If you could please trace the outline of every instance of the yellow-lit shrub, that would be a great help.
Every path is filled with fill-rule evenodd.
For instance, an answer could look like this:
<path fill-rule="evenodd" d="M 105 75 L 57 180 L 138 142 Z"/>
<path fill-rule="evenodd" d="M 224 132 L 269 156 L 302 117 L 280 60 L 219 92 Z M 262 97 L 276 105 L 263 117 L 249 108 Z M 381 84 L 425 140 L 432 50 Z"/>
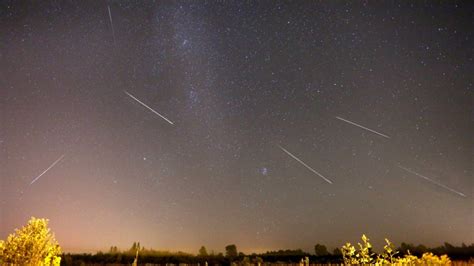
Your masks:
<path fill-rule="evenodd" d="M 6 265 L 10 264 L 19 265 L 39 265 L 44 266 L 55 265 L 59 266 L 61 258 L 60 256 L 61 250 L 57 242 L 54 237 L 50 232 L 47 219 L 39 219 L 32 217 L 26 226 L 20 229 L 16 229 L 14 233 L 9 235 L 6 241 L 0 243 L 0 262 Z"/>
<path fill-rule="evenodd" d="M 428 252 L 423 254 L 421 258 L 419 258 L 409 253 L 403 257 L 395 257 L 396 253 L 392 244 L 388 239 L 384 239 L 387 243 L 384 247 L 384 252 L 378 255 L 371 252 L 372 248 L 368 238 L 364 235 L 362 236 L 363 244 L 359 243 L 359 251 L 350 243 L 346 243 L 341 249 L 345 264 L 360 264 L 365 265 L 369 264 L 374 265 L 442 265 L 450 265 L 452 260 L 446 255 L 438 256 Z"/>

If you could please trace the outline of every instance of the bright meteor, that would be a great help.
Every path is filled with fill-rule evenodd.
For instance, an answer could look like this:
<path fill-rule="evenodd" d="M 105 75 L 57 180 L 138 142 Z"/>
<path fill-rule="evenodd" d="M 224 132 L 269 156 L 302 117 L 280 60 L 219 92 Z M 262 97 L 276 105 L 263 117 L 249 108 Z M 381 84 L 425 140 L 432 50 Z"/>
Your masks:
<path fill-rule="evenodd" d="M 138 99 L 126 91 L 124 91 L 127 95 L 145 107 L 155 114 L 157 115 L 172 125 L 174 125 L 174 123 L 167 118 L 156 111 L 144 103 L 142 102 Z"/>
<path fill-rule="evenodd" d="M 420 174 L 405 167 L 398 165 L 399 168 L 404 170 L 408 172 L 424 179 L 430 182 L 448 190 L 463 197 L 466 197 L 466 195 L 462 193 L 444 185 L 430 178 Z"/>
<path fill-rule="evenodd" d="M 38 179 L 52 168 L 64 158 L 65 154 L 64 154 L 60 157 L 54 162 L 45 170 L 38 176 L 31 181 L 30 185 L 31 185 L 38 180 Z"/>
<path fill-rule="evenodd" d="M 390 139 L 390 137 L 384 134 L 378 132 L 374 130 L 368 128 L 356 123 L 345 119 L 337 116 L 335 117 L 340 120 L 350 124 L 366 130 L 381 136 L 386 138 L 389 139 Z"/>
<path fill-rule="evenodd" d="M 282 146 L 278 145 L 278 147 L 288 155 L 304 166 L 311 171 L 322 178 L 324 180 L 330 184 L 332 184 L 332 181 L 331 181 L 315 170 L 309 166 L 301 160 L 284 148 Z"/>

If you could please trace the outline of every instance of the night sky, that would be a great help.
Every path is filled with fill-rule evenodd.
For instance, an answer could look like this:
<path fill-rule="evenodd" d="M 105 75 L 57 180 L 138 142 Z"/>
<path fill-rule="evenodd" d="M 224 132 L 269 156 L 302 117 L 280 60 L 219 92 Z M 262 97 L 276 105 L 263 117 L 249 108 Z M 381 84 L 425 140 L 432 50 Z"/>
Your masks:
<path fill-rule="evenodd" d="M 64 251 L 94 251 L 115 245 L 123 249 L 140 240 L 142 246 L 165 250 L 180 250 L 196 253 L 201 245 L 220 253 L 228 243 L 245 252 L 301 248 L 310 251 L 317 242 L 333 248 L 348 241 L 355 242 L 365 232 L 378 246 L 386 236 L 398 245 L 401 241 L 434 246 L 446 241 L 456 245 L 474 242 L 473 227 L 473 61 L 472 6 L 451 2 L 439 5 L 430 1 L 403 4 L 329 1 L 254 1 L 183 1 L 37 1 L 33 3 L 2 1 L 0 7 L 0 156 L 0 240 L 33 216 L 49 218 L 51 227 Z"/>

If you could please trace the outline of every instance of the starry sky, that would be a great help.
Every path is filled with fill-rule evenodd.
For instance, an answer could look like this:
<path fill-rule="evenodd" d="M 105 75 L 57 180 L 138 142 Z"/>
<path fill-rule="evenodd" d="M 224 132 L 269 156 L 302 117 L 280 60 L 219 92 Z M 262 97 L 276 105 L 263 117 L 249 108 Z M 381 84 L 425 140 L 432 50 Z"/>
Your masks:
<path fill-rule="evenodd" d="M 358 240 L 364 232 L 379 246 L 386 236 L 398 245 L 401 241 L 430 245 L 472 243 L 473 199 L 473 63 L 472 6 L 449 2 L 383 3 L 328 1 L 38 1 L 2 1 L 0 7 L 1 72 L 0 85 L 0 239 L 4 239 L 13 229 L 22 226 L 32 216 L 49 218 L 51 227 L 64 251 L 94 251 L 115 245 L 124 250 L 136 241 L 149 248 L 196 252 L 201 245 L 220 253 L 228 243 L 244 252 L 300 248 L 310 251 L 317 242 L 332 248 Z"/>

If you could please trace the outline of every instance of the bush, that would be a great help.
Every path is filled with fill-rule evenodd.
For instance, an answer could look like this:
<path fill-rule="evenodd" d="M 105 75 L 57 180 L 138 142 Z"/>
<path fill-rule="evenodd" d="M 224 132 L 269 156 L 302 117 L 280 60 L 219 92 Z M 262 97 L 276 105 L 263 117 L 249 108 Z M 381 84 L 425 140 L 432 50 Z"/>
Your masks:
<path fill-rule="evenodd" d="M 363 244 L 358 243 L 359 247 L 359 251 L 350 243 L 346 243 L 341 249 L 345 264 L 362 264 L 389 265 L 450 265 L 452 260 L 446 255 L 438 256 L 428 252 L 422 254 L 421 259 L 413 255 L 408 251 L 408 254 L 402 257 L 396 257 L 397 252 L 395 251 L 391 242 L 387 239 L 384 240 L 388 243 L 384 246 L 384 253 L 377 255 L 372 252 L 372 246 L 367 238 L 365 235 L 362 236 Z"/>
<path fill-rule="evenodd" d="M 49 265 L 59 265 L 61 259 L 60 255 L 61 251 L 60 247 L 54 237 L 50 232 L 47 219 L 39 219 L 32 217 L 26 226 L 20 229 L 16 229 L 14 233 L 9 235 L 6 241 L 0 241 L 0 264 L 29 265 L 40 265 L 44 266 Z"/>

